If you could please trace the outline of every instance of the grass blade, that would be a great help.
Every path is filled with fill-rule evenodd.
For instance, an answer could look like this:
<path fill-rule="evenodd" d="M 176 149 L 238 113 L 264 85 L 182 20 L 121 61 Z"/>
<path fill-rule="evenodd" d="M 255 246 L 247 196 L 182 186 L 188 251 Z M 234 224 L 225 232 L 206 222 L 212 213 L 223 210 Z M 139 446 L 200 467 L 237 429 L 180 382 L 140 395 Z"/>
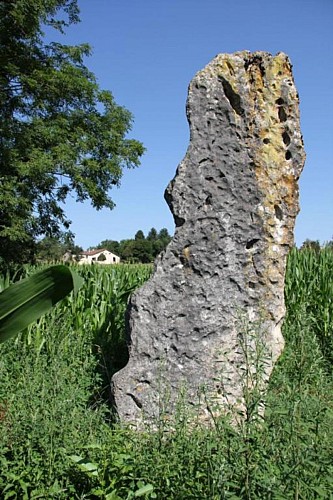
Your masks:
<path fill-rule="evenodd" d="M 43 270 L 10 286 L 0 293 L 0 342 L 3 342 L 18 333 L 40 317 L 59 301 L 68 295 L 72 290 L 77 291 L 83 281 L 81 277 L 71 271 L 70 267 L 63 265 L 56 265 Z"/>

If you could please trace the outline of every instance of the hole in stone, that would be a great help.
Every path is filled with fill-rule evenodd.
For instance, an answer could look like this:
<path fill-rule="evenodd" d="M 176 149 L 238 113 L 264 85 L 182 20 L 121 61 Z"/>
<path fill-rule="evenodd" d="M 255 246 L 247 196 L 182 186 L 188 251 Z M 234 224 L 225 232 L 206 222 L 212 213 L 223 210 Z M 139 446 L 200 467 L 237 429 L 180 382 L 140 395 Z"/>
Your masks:
<path fill-rule="evenodd" d="M 176 227 L 180 227 L 185 223 L 185 219 L 176 215 L 177 214 L 173 214 Z"/>
<path fill-rule="evenodd" d="M 244 65 L 246 72 L 253 65 L 259 69 L 262 76 L 262 77 L 265 76 L 265 69 L 263 61 L 261 56 L 259 55 L 255 55 L 250 57 L 245 61 Z M 254 81 L 254 79 L 252 75 L 252 81 Z"/>
<path fill-rule="evenodd" d="M 281 206 L 275 205 L 274 204 L 275 215 L 277 219 L 282 220 L 283 216 L 283 213 L 280 207 Z"/>
<path fill-rule="evenodd" d="M 232 75 L 234 75 L 234 70 L 232 65 L 227 61 L 226 63 L 229 70 Z"/>
<path fill-rule="evenodd" d="M 176 345 L 175 344 L 171 344 L 171 346 L 170 346 L 173 351 L 177 353 L 178 353 L 178 350 Z"/>
<path fill-rule="evenodd" d="M 291 141 L 290 138 L 289 134 L 285 131 L 286 132 L 283 132 L 282 136 L 284 144 L 287 146 L 289 145 Z"/>
<path fill-rule="evenodd" d="M 244 111 L 241 104 L 241 100 L 240 95 L 235 92 L 231 85 L 225 78 L 221 77 L 220 77 L 225 95 L 229 102 L 231 106 L 238 115 L 242 116 L 244 113 Z"/>
<path fill-rule="evenodd" d="M 127 395 L 131 397 L 134 402 L 139 409 L 142 409 L 143 406 L 141 401 L 134 395 L 130 393 L 126 393 Z"/>
<path fill-rule="evenodd" d="M 264 144 L 269 144 L 270 143 L 270 139 L 268 138 L 264 138 L 263 141 Z"/>
<path fill-rule="evenodd" d="M 279 107 L 278 112 L 278 114 L 280 122 L 285 122 L 287 119 L 287 115 L 283 107 Z"/>
<path fill-rule="evenodd" d="M 285 155 L 286 160 L 290 160 L 292 157 L 292 155 L 290 151 L 288 150 Z"/>
<path fill-rule="evenodd" d="M 249 249 L 254 247 L 254 245 L 260 240 L 257 238 L 256 238 L 249 240 L 246 244 L 246 249 Z"/>
<path fill-rule="evenodd" d="M 254 282 L 250 282 L 248 283 L 249 287 L 249 288 L 254 289 L 255 287 L 255 283 Z"/>
<path fill-rule="evenodd" d="M 282 98 L 278 98 L 276 101 L 276 104 L 281 105 L 285 104 L 284 103 L 284 100 Z"/>

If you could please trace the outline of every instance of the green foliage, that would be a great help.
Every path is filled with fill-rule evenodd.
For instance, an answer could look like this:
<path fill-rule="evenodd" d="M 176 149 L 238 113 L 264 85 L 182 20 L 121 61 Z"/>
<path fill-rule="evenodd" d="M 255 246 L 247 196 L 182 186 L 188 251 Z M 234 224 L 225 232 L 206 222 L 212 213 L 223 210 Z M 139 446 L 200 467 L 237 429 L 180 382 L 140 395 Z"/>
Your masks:
<path fill-rule="evenodd" d="M 138 230 L 135 235 L 135 238 L 134 238 L 136 241 L 145 240 L 145 236 L 142 230 Z"/>
<path fill-rule="evenodd" d="M 44 320 L 41 325 L 44 343 L 37 344 L 38 335 L 31 337 L 23 334 L 15 343 L 11 340 L 1 345 L 0 378 L 0 402 L 1 408 L 0 429 L 0 498 L 73 498 L 71 491 L 85 486 L 79 477 L 70 480 L 71 471 L 66 453 L 73 454 L 82 449 L 83 445 L 99 439 L 105 426 L 104 422 L 108 415 L 106 407 L 97 404 L 97 395 L 92 401 L 91 394 L 98 393 L 100 382 L 96 367 L 96 360 L 91 351 L 91 342 L 77 333 L 68 337 L 67 320 L 61 321 L 53 312 L 48 317 L 48 326 L 47 337 Z M 57 306 L 58 314 L 62 309 Z"/>
<path fill-rule="evenodd" d="M 47 268 L 33 275 L 15 283 L 1 292 L 0 297 L 0 342 L 3 342 L 23 330 L 31 323 L 36 320 L 72 291 L 73 289 L 76 294 L 83 281 L 77 274 L 72 272 L 67 266 L 59 265 Z"/>
<path fill-rule="evenodd" d="M 152 262 L 157 256 L 157 255 L 163 251 L 171 240 L 171 236 L 169 235 L 168 230 L 164 228 L 158 233 L 155 228 L 151 228 L 146 239 L 142 229 L 136 232 L 134 239 L 123 240 L 119 242 L 112 240 L 105 240 L 98 244 L 95 248 L 104 248 L 121 257 L 122 261 L 134 263 L 144 263 L 144 264 Z"/>
<path fill-rule="evenodd" d="M 123 247 L 121 253 L 122 257 L 125 261 L 132 262 L 150 263 L 153 259 L 151 242 L 144 239 L 136 239 L 134 240 L 127 240 Z"/>
<path fill-rule="evenodd" d="M 73 266 L 89 285 L 88 287 L 82 287 L 75 299 L 68 298 L 64 307 L 68 307 L 68 311 L 71 317 L 74 328 L 83 334 L 87 331 L 89 336 L 93 331 L 95 345 L 99 354 L 102 366 L 109 371 L 108 382 L 113 373 L 123 367 L 127 360 L 127 348 L 124 335 L 124 317 L 128 299 L 131 293 L 145 282 L 151 275 L 152 267 L 148 265 L 131 265 L 122 264 L 106 266 Z"/>
<path fill-rule="evenodd" d="M 36 260 L 43 263 L 48 262 L 58 262 L 63 260 L 63 259 L 67 252 L 70 260 L 75 260 L 80 253 L 82 253 L 82 247 L 75 245 L 73 239 L 67 235 L 63 235 L 60 237 L 45 237 L 41 240 L 37 242 L 36 247 Z"/>
<path fill-rule="evenodd" d="M 302 500 L 329 499 L 333 497 L 333 397 L 332 366 L 322 345 L 324 332 L 323 321 L 328 321 L 325 337 L 331 336 L 330 321 L 322 317 L 332 298 L 328 289 L 319 290 L 325 280 L 332 281 L 330 258 L 323 250 L 318 254 L 309 250 L 293 251 L 289 258 L 286 280 L 286 296 L 287 314 L 283 329 L 287 345 L 274 371 L 266 400 L 265 418 L 261 414 L 259 401 L 261 366 L 266 357 L 260 338 L 260 325 L 250 325 L 240 322 L 239 328 L 245 353 L 255 340 L 257 347 L 250 361 L 257 369 L 244 371 L 245 420 L 235 419 L 231 426 L 231 416 L 213 417 L 211 427 L 204 427 L 197 416 L 195 407 L 187 408 L 185 389 L 180 395 L 174 415 L 162 415 L 152 430 L 148 427 L 139 433 L 114 423 L 108 402 L 111 374 L 125 364 L 127 355 L 124 348 L 124 312 L 130 291 L 150 277 L 151 266 L 107 266 L 77 267 L 85 281 L 76 298 L 69 296 L 35 324 L 19 335 L 16 341 L 11 340 L 0 346 L 0 497 L 5 498 L 39 498 L 75 499 L 92 498 L 126 499 L 139 497 L 163 500 L 214 500 L 233 499 Z"/>
<path fill-rule="evenodd" d="M 94 463 L 81 456 L 73 455 L 69 457 L 83 473 L 84 472 L 91 479 L 92 487 L 88 494 L 95 496 L 93 497 L 113 500 L 121 500 L 122 498 L 131 499 L 140 497 L 149 498 L 156 498 L 153 486 L 135 478 L 135 466 L 132 456 L 114 451 L 110 455 L 106 448 L 99 445 L 86 446 L 88 452 L 93 450 L 98 459 L 98 463 Z M 98 454 L 95 453 L 98 449 Z"/>
<path fill-rule="evenodd" d="M 112 240 L 103 240 L 102 242 L 97 245 L 94 249 L 105 249 L 118 256 L 120 256 L 120 245 L 118 241 Z"/>
<path fill-rule="evenodd" d="M 287 276 L 285 290 L 286 301 L 288 305 L 288 309 L 296 319 L 304 314 L 312 331 L 314 332 L 321 348 L 322 355 L 324 356 L 328 363 L 333 364 L 333 253 L 330 247 L 326 246 L 319 253 L 317 249 L 310 248 L 299 251 L 295 248 L 291 251 L 288 261 Z"/>
<path fill-rule="evenodd" d="M 16 340 L 12 339 L 0 346 L 0 498 L 80 498 L 80 492 L 85 493 L 98 486 L 76 469 L 68 456 L 87 454 L 87 445 L 94 446 L 99 443 L 114 447 L 113 455 L 124 437 L 115 435 L 109 425 L 110 418 L 109 397 L 110 378 L 113 372 L 125 364 L 127 357 L 124 336 L 124 311 L 130 293 L 151 275 L 151 266 L 79 266 L 73 267 L 84 279 L 84 285 L 79 290 L 76 296 L 70 295 L 37 322 L 31 325 L 18 336 Z M 122 482 L 124 490 L 132 488 L 133 494 L 149 483 L 131 474 L 121 479 L 125 467 L 113 465 L 114 471 L 118 470 L 117 482 Z M 35 270 L 28 268 L 26 272 L 30 273 Z"/>
<path fill-rule="evenodd" d="M 93 206 L 98 209 L 105 207 L 112 209 L 114 204 L 109 195 L 110 188 L 120 184 L 123 168 L 139 166 L 139 157 L 145 152 L 142 144 L 126 137 L 131 128 L 132 116 L 126 109 L 116 104 L 110 92 L 99 89 L 95 77 L 84 65 L 83 60 L 90 52 L 89 45 L 69 46 L 58 43 L 45 43 L 42 28 L 43 24 L 62 32 L 69 24 L 79 22 L 77 0 L 18 0 L 14 1 L 0 1 L 0 45 L 1 59 L 0 82 L 0 232 L 0 258 L 6 262 L 23 262 L 31 259 L 34 251 L 34 238 L 39 235 L 56 236 L 62 227 L 69 228 L 69 223 L 60 204 L 72 192 L 78 201 L 91 200 Z"/>
<path fill-rule="evenodd" d="M 52 262 L 61 260 L 66 251 L 66 250 L 59 238 L 53 237 L 46 237 L 37 243 L 36 254 L 36 259 L 41 262 Z"/>
<path fill-rule="evenodd" d="M 318 252 L 319 252 L 321 248 L 319 240 L 314 240 L 306 239 L 303 243 L 301 247 L 301 250 L 312 250 Z"/>
<path fill-rule="evenodd" d="M 158 239 L 158 235 L 157 231 L 154 227 L 152 228 L 151 228 L 147 236 L 147 240 L 154 241 L 156 241 Z"/>

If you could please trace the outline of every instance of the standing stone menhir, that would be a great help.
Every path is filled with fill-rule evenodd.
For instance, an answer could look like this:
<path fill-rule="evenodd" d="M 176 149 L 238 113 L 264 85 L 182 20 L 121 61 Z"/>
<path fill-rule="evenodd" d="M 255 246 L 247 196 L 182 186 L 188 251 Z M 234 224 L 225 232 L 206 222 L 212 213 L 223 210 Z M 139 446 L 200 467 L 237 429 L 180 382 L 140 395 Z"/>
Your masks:
<path fill-rule="evenodd" d="M 138 424 L 143 417 L 151 420 L 158 416 L 162 405 L 166 412 L 171 412 L 181 387 L 186 386 L 186 397 L 189 403 L 197 405 L 203 418 L 209 418 L 206 401 L 213 401 L 222 409 L 241 400 L 246 366 L 244 351 L 244 333 L 240 318 L 253 329 L 264 347 L 264 380 L 268 378 L 284 344 L 281 332 L 281 323 L 285 314 L 284 299 L 284 280 L 287 254 L 293 243 L 294 222 L 298 211 L 298 179 L 303 167 L 305 156 L 299 122 L 298 98 L 288 57 L 281 52 L 274 56 L 267 53 L 245 51 L 232 54 L 220 54 L 194 77 L 189 87 L 187 113 L 190 126 L 190 142 L 188 150 L 165 194 L 176 224 L 175 235 L 164 254 L 157 259 L 153 276 L 132 298 L 129 306 L 127 330 L 130 348 L 129 363 L 113 378 L 113 393 L 119 415 L 122 420 Z M 254 349 L 254 339 L 249 333 L 249 348 Z M 199 398 L 199 392 L 205 392 L 205 398 Z"/>

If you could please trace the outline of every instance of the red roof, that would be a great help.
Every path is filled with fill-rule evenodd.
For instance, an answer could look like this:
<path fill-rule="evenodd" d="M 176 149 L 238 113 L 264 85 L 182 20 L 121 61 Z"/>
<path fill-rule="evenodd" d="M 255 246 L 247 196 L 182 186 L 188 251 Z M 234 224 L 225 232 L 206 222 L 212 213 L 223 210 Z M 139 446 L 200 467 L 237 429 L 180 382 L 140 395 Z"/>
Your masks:
<path fill-rule="evenodd" d="M 91 256 L 107 251 L 108 253 L 108 250 L 104 249 L 96 249 L 98 250 L 85 251 L 80 254 L 80 255 Z"/>

